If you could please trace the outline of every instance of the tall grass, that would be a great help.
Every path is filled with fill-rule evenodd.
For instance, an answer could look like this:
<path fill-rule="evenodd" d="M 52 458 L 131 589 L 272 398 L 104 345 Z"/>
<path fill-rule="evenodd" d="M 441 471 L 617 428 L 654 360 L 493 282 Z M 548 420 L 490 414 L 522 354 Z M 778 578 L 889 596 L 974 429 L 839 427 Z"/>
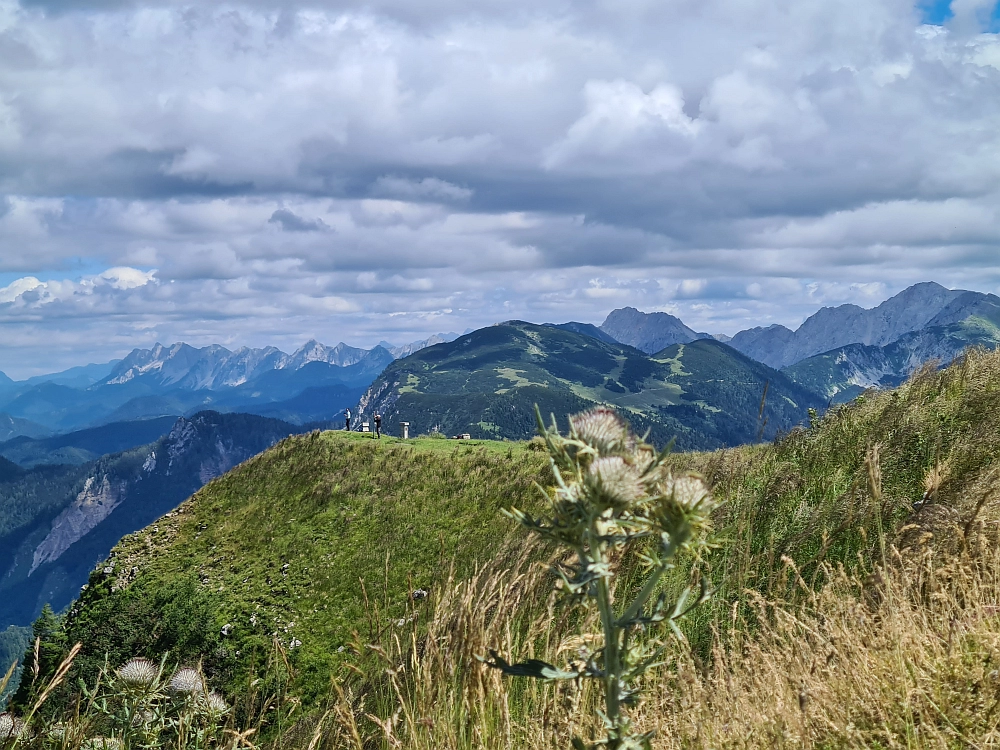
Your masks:
<path fill-rule="evenodd" d="M 646 700 L 633 712 L 636 727 L 657 732 L 653 748 L 996 747 L 1000 742 L 1000 554 L 993 538 L 960 556 L 942 561 L 928 545 L 910 559 L 888 547 L 888 567 L 861 568 L 853 575 L 832 567 L 824 572 L 829 582 L 816 592 L 788 560 L 784 572 L 801 594 L 797 601 L 748 594 L 752 618 L 743 618 L 736 607 L 724 635 L 717 631 L 708 661 L 682 643 L 676 643 L 665 664 L 647 679 Z M 438 599 L 435 617 L 422 638 L 414 631 L 408 640 L 392 638 L 375 647 L 383 657 L 383 683 L 366 694 L 340 693 L 321 726 L 309 726 L 310 748 L 390 748 L 459 750 L 569 747 L 573 735 L 596 736 L 602 729 L 594 714 L 602 698 L 591 682 L 543 683 L 510 679 L 484 667 L 476 658 L 492 645 L 554 662 L 576 650 L 597 624 L 593 614 L 581 622 L 560 614 L 546 597 L 554 582 L 544 566 L 522 559 L 493 562 L 466 581 L 452 581 Z M 547 602 L 527 617 L 521 602 L 533 596 Z M 305 747 L 288 734 L 273 747 Z"/>
<path fill-rule="evenodd" d="M 1000 354 L 974 351 L 943 373 L 927 367 L 897 392 L 874 394 L 825 416 L 813 429 L 792 434 L 775 444 L 676 458 L 677 468 L 697 468 L 709 476 L 725 504 L 716 519 L 725 543 L 710 562 L 719 593 L 647 686 L 647 699 L 634 715 L 637 729 L 658 731 L 654 747 L 996 747 L 1000 720 L 1000 558 L 996 541 L 1000 437 Z M 498 642 L 508 651 L 557 662 L 595 623 L 555 617 L 545 573 L 498 558 L 466 581 L 455 581 L 441 598 L 424 639 L 381 644 L 389 687 L 376 703 L 346 696 L 337 705 L 335 728 L 318 733 L 317 747 L 466 748 L 568 747 L 572 734 L 598 735 L 593 716 L 599 700 L 587 684 L 527 685 L 486 673 L 473 657 Z M 522 586 L 517 606 L 491 608 L 483 603 L 506 586 Z M 456 623 L 463 623 L 462 639 L 450 637 Z M 344 720 L 351 724 L 353 741 L 341 733 Z"/>

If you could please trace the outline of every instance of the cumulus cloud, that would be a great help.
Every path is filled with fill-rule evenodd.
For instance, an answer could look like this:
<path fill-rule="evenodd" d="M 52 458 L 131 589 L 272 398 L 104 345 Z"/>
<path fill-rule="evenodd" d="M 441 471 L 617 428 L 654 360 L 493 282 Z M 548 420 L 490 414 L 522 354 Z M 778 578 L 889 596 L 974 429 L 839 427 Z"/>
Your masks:
<path fill-rule="evenodd" d="M 716 0 L 670 3 L 627 2 L 350 0 L 191 2 L 177 0 L 0 0 L 0 301 L 0 328 L 7 338 L 0 369 L 53 366 L 112 356 L 158 339 L 293 346 L 312 336 L 369 345 L 383 339 L 401 341 L 511 318 L 601 321 L 612 306 L 670 310 L 699 330 L 728 332 L 773 321 L 793 325 L 820 305 L 850 301 L 870 305 L 918 280 L 998 292 L 1000 178 L 1000 39 L 989 31 L 991 1 L 954 0 L 944 25 L 926 24 L 913 0 L 775 3 Z"/>

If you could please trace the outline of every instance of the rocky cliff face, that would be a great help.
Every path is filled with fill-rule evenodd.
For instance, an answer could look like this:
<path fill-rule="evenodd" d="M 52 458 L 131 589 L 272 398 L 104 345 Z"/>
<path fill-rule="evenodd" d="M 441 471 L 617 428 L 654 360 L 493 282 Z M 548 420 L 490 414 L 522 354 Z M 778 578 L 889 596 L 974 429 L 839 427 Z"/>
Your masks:
<path fill-rule="evenodd" d="M 42 564 L 56 560 L 76 542 L 92 530 L 119 506 L 126 494 L 128 483 L 122 479 L 112 484 L 108 474 L 99 479 L 95 476 L 88 477 L 82 490 L 70 506 L 60 513 L 52 523 L 51 530 L 34 551 L 29 576 Z"/>
<path fill-rule="evenodd" d="M 973 315 L 951 325 L 933 326 L 905 334 L 886 346 L 871 346 L 853 344 L 802 360 L 782 370 L 802 385 L 835 401 L 846 400 L 871 387 L 891 387 L 899 384 L 915 371 L 932 361 L 942 366 L 951 362 L 970 346 L 1000 347 L 1000 305 L 995 309 L 977 304 L 977 312 L 992 313 L 992 319 Z"/>
<path fill-rule="evenodd" d="M 168 435 L 153 444 L 110 456 L 78 468 L 81 477 L 61 508 L 14 531 L 0 542 L 17 548 L 0 573 L 0 630 L 9 624 L 28 625 L 47 601 L 58 611 L 76 596 L 96 561 L 101 560 L 124 535 L 144 527 L 171 510 L 206 483 L 300 429 L 286 422 L 249 415 L 202 412 L 188 419 L 180 418 Z"/>

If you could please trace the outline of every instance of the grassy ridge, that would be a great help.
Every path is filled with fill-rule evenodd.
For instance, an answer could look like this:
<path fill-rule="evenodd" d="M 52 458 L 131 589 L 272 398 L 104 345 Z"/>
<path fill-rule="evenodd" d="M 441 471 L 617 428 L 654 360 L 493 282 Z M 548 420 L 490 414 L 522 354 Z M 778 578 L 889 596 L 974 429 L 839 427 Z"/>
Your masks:
<path fill-rule="evenodd" d="M 205 669 L 215 682 L 233 691 L 256 659 L 269 652 L 273 636 L 287 648 L 299 676 L 298 689 L 307 701 L 323 692 L 345 658 L 338 651 L 357 629 L 372 639 L 404 614 L 413 591 L 437 586 L 453 560 L 462 576 L 499 547 L 498 510 L 531 497 L 533 481 L 544 480 L 545 456 L 520 444 L 434 440 L 398 441 L 337 432 L 314 433 L 288 439 L 207 486 L 157 524 L 124 539 L 113 552 L 109 565 L 98 570 L 66 623 L 69 639 L 87 644 L 78 662 L 81 675 L 93 676 L 109 652 L 113 663 L 137 654 L 155 655 L 170 650 L 173 658 L 192 661 L 205 656 Z M 378 599 L 386 616 L 379 623 L 366 620 L 365 596 Z"/>
<path fill-rule="evenodd" d="M 772 445 L 673 457 L 678 468 L 698 468 L 710 477 L 723 504 L 716 521 L 722 546 L 705 561 L 718 588 L 715 598 L 684 624 L 689 644 L 678 644 L 635 717 L 643 728 L 659 730 L 654 748 L 795 748 L 994 747 L 997 742 L 1000 586 L 1000 532 L 1000 353 L 975 351 L 943 372 L 928 367 L 895 392 L 872 393 Z M 501 748 L 567 746 L 572 734 L 597 728 L 593 710 L 597 697 L 589 685 L 538 686 L 477 671 L 475 656 L 490 645 L 515 658 L 535 657 L 562 665 L 574 652 L 580 632 L 544 606 L 545 583 L 531 571 L 499 559 L 491 571 L 450 588 L 429 629 L 439 649 L 418 655 L 383 645 L 390 655 L 385 667 L 394 671 L 401 661 L 415 678 L 380 705 L 382 717 L 403 716 L 400 722 L 372 728 L 342 702 L 338 724 L 320 732 L 323 748 L 379 746 L 411 748 Z M 532 593 L 516 611 L 480 616 L 481 600 L 507 596 L 510 585 Z"/>
<path fill-rule="evenodd" d="M 650 440 L 661 447 L 674 438 L 681 449 L 708 449 L 769 439 L 805 420 L 809 407 L 822 407 L 825 401 L 778 372 L 713 339 L 672 346 L 652 356 L 626 345 L 605 342 L 568 330 L 514 321 L 475 331 L 449 343 L 422 350 L 389 365 L 361 400 L 360 417 L 367 419 L 378 410 L 384 416 L 386 430 L 395 435 L 399 421 L 410 421 L 412 431 L 425 432 L 437 427 L 447 434 L 468 433 L 477 438 L 529 439 L 534 433 L 533 407 L 562 416 L 600 403 L 613 405 L 640 432 L 650 431 Z M 761 403 L 766 388 L 769 397 Z"/>

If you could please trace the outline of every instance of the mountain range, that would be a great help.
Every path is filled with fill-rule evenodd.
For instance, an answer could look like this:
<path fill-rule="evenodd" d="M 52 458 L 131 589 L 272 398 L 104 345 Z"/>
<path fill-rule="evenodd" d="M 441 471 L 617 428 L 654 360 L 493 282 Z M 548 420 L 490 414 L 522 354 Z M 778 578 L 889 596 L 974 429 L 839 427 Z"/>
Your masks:
<path fill-rule="evenodd" d="M 889 387 L 897 385 L 930 360 L 945 366 L 970 346 L 1000 347 L 1000 298 L 992 294 L 948 289 L 931 281 L 911 286 L 870 310 L 852 304 L 821 308 L 794 330 L 780 325 L 750 328 L 730 336 L 712 336 L 755 360 L 781 371 L 828 402 L 848 401 L 870 387 Z M 629 307 L 613 311 L 598 330 L 649 353 L 666 342 L 685 343 L 709 337 L 684 325 L 678 318 L 662 312 L 644 313 Z"/>
<path fill-rule="evenodd" d="M 755 359 L 777 368 L 787 367 L 812 356 L 853 344 L 881 347 L 894 343 L 905 335 L 922 329 L 957 323 L 976 314 L 980 307 L 991 300 L 1000 301 L 992 295 L 958 290 L 949 290 L 933 282 L 915 284 L 870 310 L 851 304 L 822 308 L 807 319 L 794 331 L 780 325 L 744 330 L 733 336 L 730 345 Z"/>
<path fill-rule="evenodd" d="M 527 439 L 535 432 L 534 405 L 559 417 L 601 403 L 617 406 L 639 431 L 649 430 L 653 441 L 662 446 L 674 438 L 679 447 L 708 449 L 769 438 L 806 420 L 808 408 L 822 408 L 822 400 L 781 373 L 711 338 L 671 345 L 652 355 L 628 345 L 608 341 L 561 327 L 511 321 L 469 333 L 450 343 L 430 347 L 389 365 L 366 392 L 357 407 L 361 421 L 381 412 L 385 429 L 395 435 L 400 421 L 409 421 L 411 434 L 434 432 L 498 439 Z"/>
<path fill-rule="evenodd" d="M 289 355 L 274 347 L 229 349 L 218 345 L 196 348 L 184 343 L 134 350 L 125 357 L 102 365 L 89 365 L 17 382 L 0 373 L 0 441 L 20 436 L 35 438 L 115 422 L 194 413 L 202 409 L 249 413 L 284 419 L 297 424 L 328 419 L 354 403 L 373 380 L 393 359 L 454 338 L 457 334 L 442 334 L 398 347 L 387 344 L 364 350 L 341 343 L 331 348 L 313 340 Z"/>

